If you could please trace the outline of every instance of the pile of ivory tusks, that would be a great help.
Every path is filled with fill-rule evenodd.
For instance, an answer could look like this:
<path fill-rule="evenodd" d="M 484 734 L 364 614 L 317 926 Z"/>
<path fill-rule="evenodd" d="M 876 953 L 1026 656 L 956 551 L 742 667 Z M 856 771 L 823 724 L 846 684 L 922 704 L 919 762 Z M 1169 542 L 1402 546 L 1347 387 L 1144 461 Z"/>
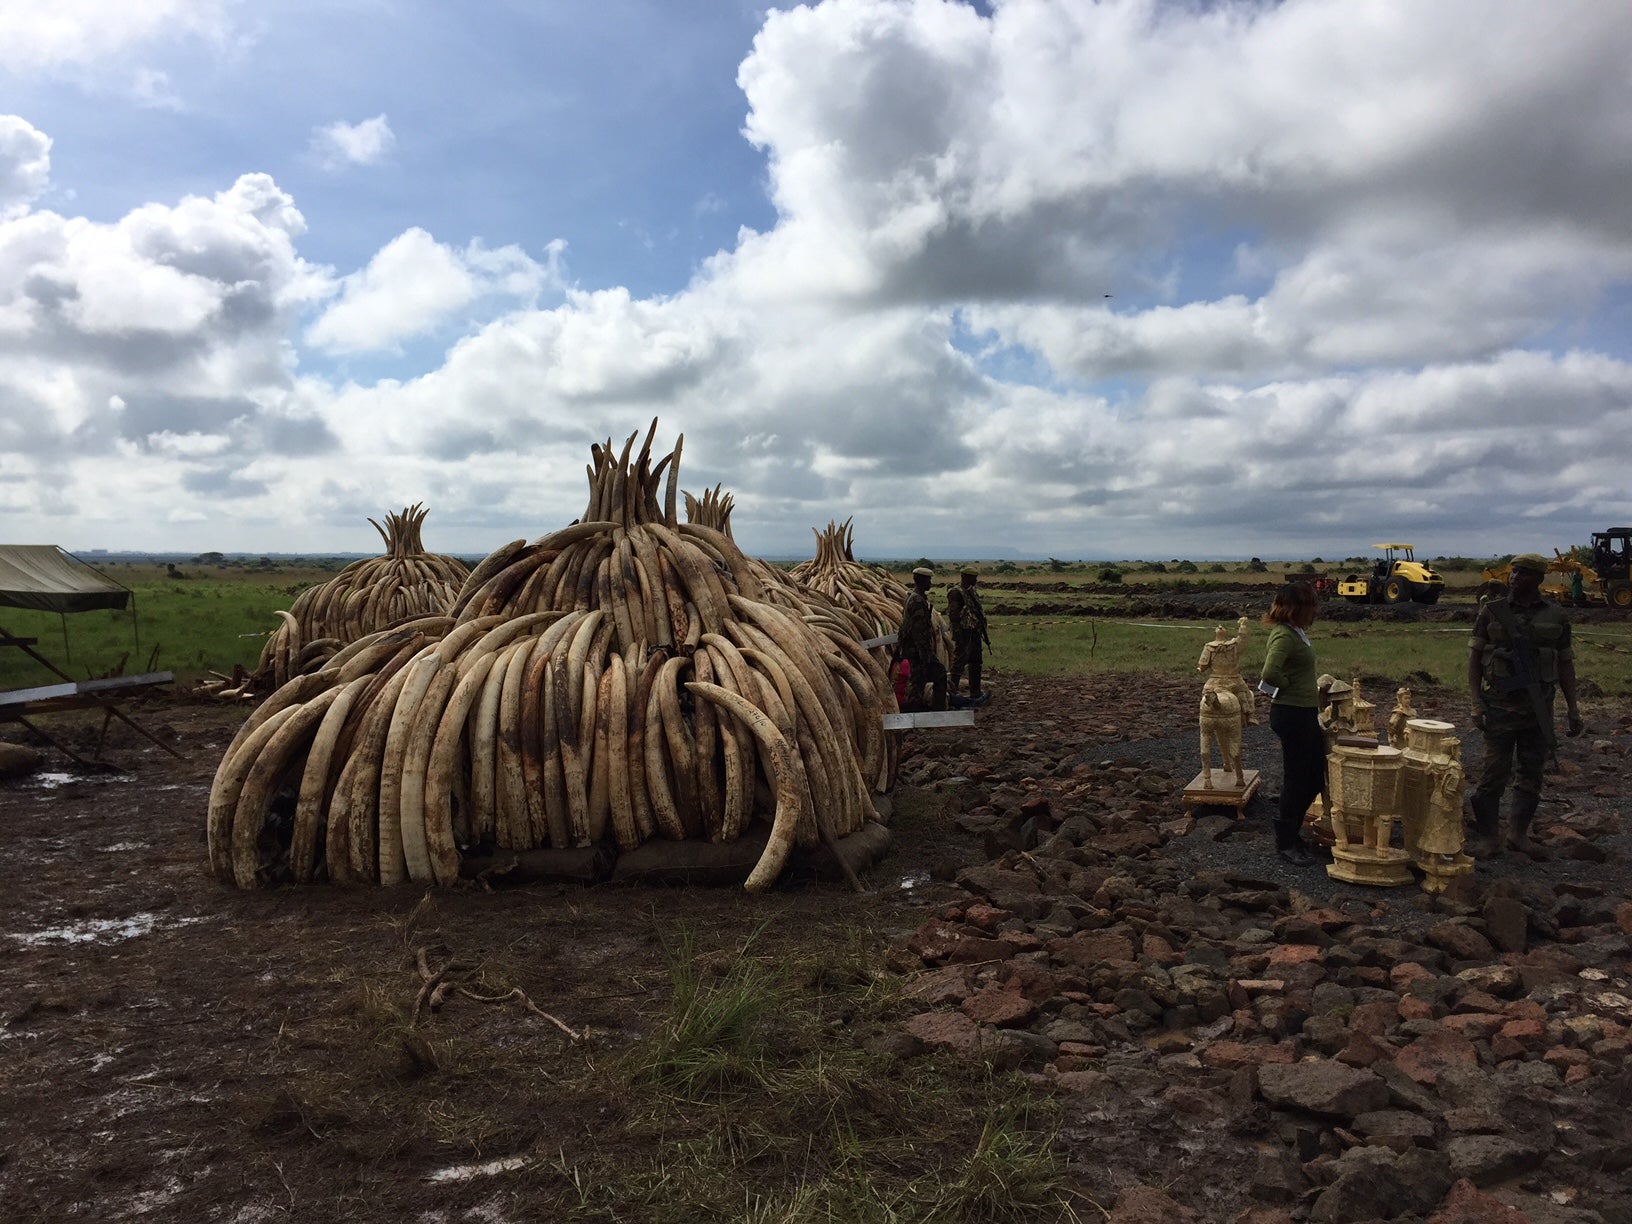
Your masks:
<path fill-rule="evenodd" d="M 792 568 L 791 577 L 803 587 L 857 613 L 866 622 L 866 638 L 895 632 L 899 627 L 903 606 L 910 589 L 886 569 L 858 562 L 854 559 L 852 518 L 848 518 L 841 524 L 830 521 L 825 531 L 812 530 L 816 537 L 816 557 Z M 931 613 L 941 662 L 950 664 L 953 648 L 950 630 L 938 610 Z"/>
<path fill-rule="evenodd" d="M 463 563 L 450 556 L 425 552 L 420 529 L 428 511 L 417 504 L 386 516 L 385 526 L 370 517 L 369 521 L 385 540 L 386 554 L 351 563 L 330 580 L 302 591 L 289 611 L 275 611 L 280 622 L 263 647 L 258 666 L 241 688 L 249 693 L 269 691 L 324 665 L 339 649 L 365 635 L 409 619 L 444 613 L 452 605 L 469 570 Z M 220 683 L 208 682 L 199 688 L 225 698 L 242 695 L 225 676 Z"/>
<path fill-rule="evenodd" d="M 265 878 L 268 818 L 279 795 L 294 798 L 287 867 L 295 880 L 375 881 L 453 882 L 463 848 L 485 844 L 507 849 L 586 846 L 611 837 L 623 851 L 654 839 L 732 841 L 760 814 L 772 818 L 767 848 L 746 883 L 754 891 L 775 883 L 793 846 L 844 837 L 875 816 L 870 794 L 893 779 L 894 745 L 882 730 L 882 716 L 896 708 L 881 660 L 860 646 L 854 617 L 817 596 L 794 600 L 784 584 L 767 591 L 761 563 L 749 561 L 724 532 L 674 520 L 677 450 L 652 469 L 649 435 L 635 462 L 597 445 L 585 520 L 529 544 L 518 540 L 493 553 L 470 574 L 448 615 L 423 618 L 361 639 L 272 694 L 241 729 L 218 768 L 208 814 L 211 866 L 219 877 L 250 888 Z M 666 506 L 657 505 L 656 486 L 670 464 Z"/>

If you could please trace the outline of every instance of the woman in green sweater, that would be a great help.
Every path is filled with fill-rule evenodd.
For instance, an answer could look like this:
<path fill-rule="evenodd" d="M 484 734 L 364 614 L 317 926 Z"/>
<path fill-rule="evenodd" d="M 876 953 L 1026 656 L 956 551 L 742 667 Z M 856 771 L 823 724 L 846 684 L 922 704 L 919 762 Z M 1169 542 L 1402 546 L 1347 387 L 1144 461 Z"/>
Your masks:
<path fill-rule="evenodd" d="M 1318 614 L 1320 600 L 1307 582 L 1294 582 L 1281 587 L 1263 621 L 1270 626 L 1259 689 L 1271 696 L 1270 725 L 1282 744 L 1283 776 L 1278 813 L 1274 825 L 1278 858 L 1301 867 L 1320 861 L 1301 839 L 1303 816 L 1324 787 L 1326 744 L 1318 719 L 1319 703 L 1315 655 L 1306 631 Z"/>

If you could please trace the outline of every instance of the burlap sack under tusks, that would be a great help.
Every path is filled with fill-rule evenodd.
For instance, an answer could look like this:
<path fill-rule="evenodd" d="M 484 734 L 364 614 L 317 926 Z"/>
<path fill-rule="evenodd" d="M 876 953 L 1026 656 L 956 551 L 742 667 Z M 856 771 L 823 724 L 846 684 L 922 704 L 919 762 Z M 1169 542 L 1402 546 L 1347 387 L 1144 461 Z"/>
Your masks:
<path fill-rule="evenodd" d="M 770 887 L 792 846 L 845 837 L 876 817 L 870 794 L 888 787 L 896 762 L 881 718 L 896 707 L 880 659 L 860 646 L 857 615 L 781 576 L 768 588 L 763 564 L 745 557 L 726 531 L 675 520 L 679 447 L 653 466 L 650 449 L 657 422 L 633 460 L 634 435 L 616 455 L 609 443 L 592 447 L 589 502 L 582 521 L 530 542 L 514 540 L 472 570 L 445 616 L 419 618 L 351 643 L 316 671 L 290 679 L 253 713 L 222 759 L 208 803 L 208 839 L 213 872 L 243 888 L 274 880 L 452 884 L 466 848 L 514 850 L 738 839 L 757 819 L 773 828 L 749 887 Z"/>

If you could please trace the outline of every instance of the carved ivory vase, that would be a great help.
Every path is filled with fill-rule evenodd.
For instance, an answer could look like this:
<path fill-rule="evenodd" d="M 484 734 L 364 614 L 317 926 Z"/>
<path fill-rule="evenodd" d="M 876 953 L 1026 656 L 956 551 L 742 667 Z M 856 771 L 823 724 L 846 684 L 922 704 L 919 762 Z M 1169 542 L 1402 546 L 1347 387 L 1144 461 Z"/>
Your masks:
<path fill-rule="evenodd" d="M 1397 886 L 1412 883 L 1408 851 L 1391 848 L 1392 823 L 1399 816 L 1404 767 L 1404 753 L 1397 748 L 1341 743 L 1334 746 L 1327 761 L 1333 827 L 1336 837 L 1332 847 L 1333 861 L 1326 869 L 1331 877 L 1358 884 Z"/>
<path fill-rule="evenodd" d="M 1452 734 L 1454 725 L 1439 720 L 1412 718 L 1405 722 L 1404 772 L 1402 781 L 1401 814 L 1405 846 L 1417 866 L 1424 874 L 1423 889 L 1431 893 L 1442 892 L 1453 877 L 1473 870 L 1473 860 L 1463 852 L 1463 794 L 1466 780 L 1460 758 L 1460 740 Z"/>

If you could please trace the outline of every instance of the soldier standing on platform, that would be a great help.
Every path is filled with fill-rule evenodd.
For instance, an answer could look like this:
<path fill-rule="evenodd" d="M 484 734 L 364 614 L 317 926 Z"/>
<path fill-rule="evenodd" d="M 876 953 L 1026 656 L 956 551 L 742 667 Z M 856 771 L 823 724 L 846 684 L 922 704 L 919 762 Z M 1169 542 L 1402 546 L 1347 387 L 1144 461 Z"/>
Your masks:
<path fill-rule="evenodd" d="M 982 688 L 983 645 L 990 646 L 985 614 L 977 590 L 978 573 L 974 568 L 966 567 L 960 571 L 960 584 L 950 589 L 947 596 L 947 612 L 954 636 L 955 653 L 948 690 L 956 695 L 966 666 L 969 674 L 969 697 L 972 702 L 983 703 L 987 697 Z"/>
<path fill-rule="evenodd" d="M 927 682 L 932 688 L 931 710 L 947 709 L 946 669 L 936 656 L 931 606 L 928 597 L 933 571 L 925 566 L 913 569 L 914 588 L 906 598 L 894 653 L 895 659 L 905 659 L 910 670 L 908 684 L 908 705 L 921 705 L 924 686 Z"/>

